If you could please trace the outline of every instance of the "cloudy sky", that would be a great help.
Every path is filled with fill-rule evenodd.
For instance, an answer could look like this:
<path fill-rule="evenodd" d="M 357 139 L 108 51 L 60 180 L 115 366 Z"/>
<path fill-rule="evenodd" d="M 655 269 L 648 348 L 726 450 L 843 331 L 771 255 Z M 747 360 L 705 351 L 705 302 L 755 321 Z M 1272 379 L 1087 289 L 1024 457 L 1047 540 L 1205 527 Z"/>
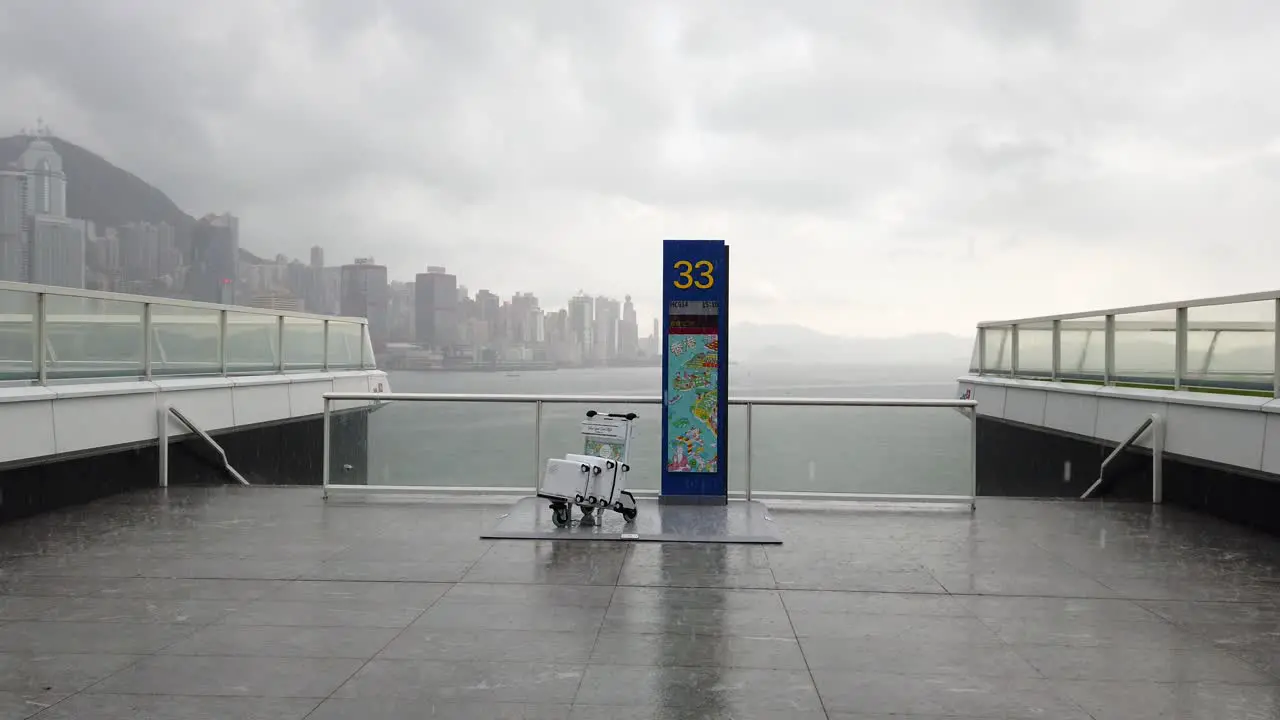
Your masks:
<path fill-rule="evenodd" d="M 807 0 L 641 1 L 567 0 L 4 0 L 0 8 L 0 135 L 45 119 L 59 133 L 157 185 L 191 213 L 230 210 L 242 217 L 242 245 L 259 254 L 305 255 L 312 243 L 325 246 L 330 264 L 371 254 L 401 280 L 430 264 L 445 264 L 469 289 L 530 290 L 553 308 L 575 291 L 635 296 L 643 321 L 659 307 L 662 238 L 724 238 L 733 245 L 733 300 L 738 320 L 799 323 L 836 333 L 886 335 L 923 331 L 967 333 L 975 321 L 1270 289 L 1280 286 L 1280 96 L 1276 74 L 1280 2 L 1105 0 Z"/>

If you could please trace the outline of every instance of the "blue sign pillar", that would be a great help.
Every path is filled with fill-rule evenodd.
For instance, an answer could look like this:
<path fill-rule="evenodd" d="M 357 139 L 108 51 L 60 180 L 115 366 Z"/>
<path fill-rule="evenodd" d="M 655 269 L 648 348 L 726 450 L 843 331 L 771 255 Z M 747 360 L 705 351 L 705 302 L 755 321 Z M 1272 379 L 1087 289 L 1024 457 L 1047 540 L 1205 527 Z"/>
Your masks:
<path fill-rule="evenodd" d="M 729 446 L 725 429 L 728 416 L 728 245 L 722 240 L 665 240 L 663 255 L 663 413 L 662 420 L 663 462 L 660 502 L 699 504 L 723 504 L 727 502 L 728 477 L 727 458 Z"/>

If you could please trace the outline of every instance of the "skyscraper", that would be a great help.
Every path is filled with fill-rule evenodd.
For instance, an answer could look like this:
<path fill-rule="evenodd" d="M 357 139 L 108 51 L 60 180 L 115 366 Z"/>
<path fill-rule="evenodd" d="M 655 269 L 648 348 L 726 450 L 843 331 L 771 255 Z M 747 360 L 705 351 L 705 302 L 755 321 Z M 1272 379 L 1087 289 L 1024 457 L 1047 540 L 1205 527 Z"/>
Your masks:
<path fill-rule="evenodd" d="M 592 355 L 597 361 L 606 362 L 618 356 L 618 322 L 620 318 L 620 304 L 614 299 L 601 296 L 595 299 L 595 326 L 592 350 Z"/>
<path fill-rule="evenodd" d="M 594 322 L 593 298 L 581 293 L 568 301 L 568 325 L 569 341 L 576 346 L 584 360 L 592 357 Z"/>
<path fill-rule="evenodd" d="M 31 141 L 15 166 L 0 174 L 0 278 L 26 280 L 34 283 L 79 288 L 85 287 L 85 225 L 66 216 L 66 178 L 61 157 L 47 139 L 38 138 Z M 14 233 L 15 221 L 19 232 Z"/>
<path fill-rule="evenodd" d="M 25 194 L 26 174 L 16 169 L 0 170 L 0 280 L 7 281 L 23 282 L 27 280 L 27 269 L 25 230 Z"/>
<path fill-rule="evenodd" d="M 239 249 L 239 219 L 229 213 L 221 215 L 207 215 L 199 221 L 193 233 L 191 269 L 188 278 L 188 289 L 192 298 L 201 301 L 228 304 L 236 304 Z"/>
<path fill-rule="evenodd" d="M 374 262 L 373 258 L 357 258 L 353 264 L 342 266 L 340 314 L 345 316 L 364 317 L 369 320 L 368 331 L 375 354 L 385 349 L 389 331 L 388 315 L 389 309 L 389 294 L 387 268 Z"/>
<path fill-rule="evenodd" d="M 618 358 L 631 359 L 636 357 L 640 351 L 638 332 L 638 327 L 635 309 L 630 295 L 626 295 L 622 310 L 622 316 L 618 324 Z"/>
<path fill-rule="evenodd" d="M 448 274 L 443 266 L 429 266 L 426 273 L 418 273 L 415 278 L 415 339 L 418 344 L 437 349 L 444 349 L 457 343 L 458 321 L 458 288 L 456 275 Z"/>

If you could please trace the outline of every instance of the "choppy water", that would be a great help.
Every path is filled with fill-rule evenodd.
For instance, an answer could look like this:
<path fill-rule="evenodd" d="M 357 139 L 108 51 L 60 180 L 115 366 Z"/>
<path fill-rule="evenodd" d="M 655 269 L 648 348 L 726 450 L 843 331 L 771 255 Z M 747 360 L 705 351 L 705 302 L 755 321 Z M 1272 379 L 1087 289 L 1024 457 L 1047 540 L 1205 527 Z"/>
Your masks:
<path fill-rule="evenodd" d="M 756 489 L 934 494 L 966 494 L 969 487 L 969 421 L 953 408 L 804 408 L 756 407 L 753 411 L 753 482 Z M 372 414 L 369 429 L 370 483 L 399 485 L 533 486 L 535 472 L 533 407 L 526 405 L 397 402 Z M 775 365 L 731 366 L 730 388 L 732 396 L 867 397 L 955 398 L 955 378 L 964 371 L 959 368 L 809 367 Z M 390 374 L 391 389 L 397 392 L 498 393 L 588 395 L 659 395 L 661 375 L 658 368 L 525 371 L 514 377 L 501 373 L 396 371 Z M 594 409 L 640 413 L 632 450 L 630 483 L 637 488 L 658 488 L 661 440 L 658 405 L 628 405 Z M 589 406 L 545 405 L 543 414 L 542 457 L 582 451 L 578 425 Z M 728 417 L 730 488 L 741 489 L 744 478 L 745 438 L 742 429 L 746 409 L 734 407 Z"/>

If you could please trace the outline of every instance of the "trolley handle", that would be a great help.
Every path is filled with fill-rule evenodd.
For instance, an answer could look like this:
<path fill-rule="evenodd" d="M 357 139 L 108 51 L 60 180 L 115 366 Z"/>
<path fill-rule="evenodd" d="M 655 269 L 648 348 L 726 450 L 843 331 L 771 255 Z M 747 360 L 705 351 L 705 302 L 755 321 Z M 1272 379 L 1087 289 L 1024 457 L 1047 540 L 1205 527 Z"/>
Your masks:
<path fill-rule="evenodd" d="M 608 417 L 625 419 L 630 421 L 638 418 L 637 413 L 604 413 L 603 416 Z M 602 414 L 597 411 L 593 410 L 586 411 L 586 417 L 591 418 Z"/>

